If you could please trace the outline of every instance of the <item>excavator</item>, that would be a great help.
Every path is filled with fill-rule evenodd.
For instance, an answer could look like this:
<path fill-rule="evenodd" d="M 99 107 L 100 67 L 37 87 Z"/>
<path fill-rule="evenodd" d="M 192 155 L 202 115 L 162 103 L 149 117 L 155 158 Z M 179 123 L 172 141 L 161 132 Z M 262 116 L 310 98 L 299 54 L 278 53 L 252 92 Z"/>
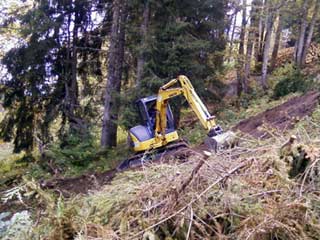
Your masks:
<path fill-rule="evenodd" d="M 232 131 L 224 132 L 220 125 L 216 124 L 215 117 L 211 115 L 206 107 L 194 89 L 189 79 L 185 75 L 181 75 L 176 78 L 171 80 L 160 88 L 157 96 L 151 96 L 139 99 L 136 103 L 143 123 L 130 129 L 128 135 L 128 141 L 130 146 L 136 154 L 132 157 L 124 161 L 118 166 L 118 170 L 122 170 L 140 165 L 145 161 L 151 160 L 151 156 L 158 156 L 162 154 L 182 148 L 188 147 L 187 143 L 181 140 L 174 126 L 174 119 L 171 108 L 169 104 L 169 100 L 179 95 L 183 95 L 207 132 L 207 139 L 204 141 L 210 151 L 218 152 L 217 150 L 224 147 L 234 145 L 236 136 Z"/>

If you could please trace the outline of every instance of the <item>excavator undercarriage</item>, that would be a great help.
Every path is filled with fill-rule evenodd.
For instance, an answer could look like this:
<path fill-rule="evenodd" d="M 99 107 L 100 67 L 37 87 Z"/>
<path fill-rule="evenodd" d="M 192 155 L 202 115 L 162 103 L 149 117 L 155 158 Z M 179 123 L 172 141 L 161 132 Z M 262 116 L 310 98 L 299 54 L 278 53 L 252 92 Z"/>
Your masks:
<path fill-rule="evenodd" d="M 175 142 L 161 148 L 149 150 L 144 152 L 138 153 L 137 153 L 133 156 L 123 161 L 118 165 L 117 170 L 119 171 L 123 171 L 130 168 L 134 168 L 142 166 L 147 163 L 153 161 L 157 161 L 161 159 L 165 156 L 176 152 L 179 150 L 189 148 L 189 146 L 186 142 L 181 140 L 182 141 Z"/>

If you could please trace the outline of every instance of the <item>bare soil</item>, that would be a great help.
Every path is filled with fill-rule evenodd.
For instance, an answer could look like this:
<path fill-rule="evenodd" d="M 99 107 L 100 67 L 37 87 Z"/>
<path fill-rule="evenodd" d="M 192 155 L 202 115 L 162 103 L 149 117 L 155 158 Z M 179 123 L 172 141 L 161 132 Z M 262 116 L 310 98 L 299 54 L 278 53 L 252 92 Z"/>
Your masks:
<path fill-rule="evenodd" d="M 289 129 L 292 129 L 296 123 L 300 121 L 304 117 L 310 115 L 312 113 L 319 102 L 320 93 L 315 91 L 311 91 L 302 96 L 295 97 L 284 103 L 280 105 L 270 109 L 257 115 L 244 120 L 238 123 L 232 130 L 239 130 L 244 133 L 250 134 L 252 136 L 256 138 L 264 138 L 271 137 L 267 130 L 277 130 L 278 133 L 282 133 Z"/>
<path fill-rule="evenodd" d="M 78 177 L 70 178 L 60 178 L 54 179 L 40 183 L 43 188 L 48 189 L 52 189 L 57 192 L 63 194 L 63 196 L 68 197 L 73 194 L 77 194 L 86 193 L 90 190 L 98 189 L 101 186 L 106 184 L 112 180 L 115 175 L 117 171 L 115 169 L 100 173 L 85 174 Z"/>
<path fill-rule="evenodd" d="M 285 103 L 242 121 L 237 124 L 232 130 L 237 130 L 250 135 L 256 138 L 266 138 L 270 136 L 268 131 L 264 131 L 262 127 L 269 129 L 275 129 L 279 132 L 284 132 L 289 129 L 294 127 L 295 124 L 304 117 L 311 114 L 313 112 L 319 101 L 320 93 L 318 92 L 312 91 L 302 96 L 294 97 Z M 85 194 L 90 190 L 96 189 L 110 182 L 116 174 L 118 170 L 114 169 L 103 173 L 97 173 L 87 174 L 73 178 L 63 178 L 50 180 L 41 184 L 43 188 L 52 189 L 62 194 L 67 197 L 73 194 Z M 160 161 L 168 161 L 169 158 L 179 159 L 179 161 L 184 161 L 189 156 L 193 154 L 199 154 L 204 148 L 203 144 L 193 149 L 186 149 L 175 152 L 171 152 L 166 156 L 161 157 Z"/>

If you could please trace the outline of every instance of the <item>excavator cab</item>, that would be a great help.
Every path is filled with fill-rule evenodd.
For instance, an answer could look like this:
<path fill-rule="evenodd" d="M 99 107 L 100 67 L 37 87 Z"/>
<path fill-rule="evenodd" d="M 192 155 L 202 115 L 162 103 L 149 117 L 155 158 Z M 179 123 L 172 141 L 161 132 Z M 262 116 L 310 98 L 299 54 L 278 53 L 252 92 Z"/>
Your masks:
<path fill-rule="evenodd" d="M 150 96 L 148 97 L 142 98 L 136 101 L 137 107 L 138 108 L 141 121 L 141 124 L 130 129 L 129 134 L 131 148 L 132 146 L 136 152 L 146 150 L 150 148 L 150 145 L 152 145 L 155 138 L 156 114 L 156 104 L 157 96 Z M 166 134 L 173 135 L 171 134 L 177 135 L 176 131 L 174 127 L 174 120 L 171 108 L 168 103 L 166 111 L 166 122 L 167 120 Z M 175 141 L 178 137 L 174 137 Z"/>
<path fill-rule="evenodd" d="M 138 107 L 141 120 L 141 124 L 147 127 L 150 132 L 151 136 L 154 137 L 155 126 L 156 120 L 156 101 L 157 97 L 155 96 L 151 96 L 149 97 L 143 98 L 136 101 L 137 107 Z M 167 131 L 169 132 L 174 130 L 174 121 L 173 116 L 170 105 L 168 103 L 167 110 L 167 114 L 166 112 L 167 118 Z"/>

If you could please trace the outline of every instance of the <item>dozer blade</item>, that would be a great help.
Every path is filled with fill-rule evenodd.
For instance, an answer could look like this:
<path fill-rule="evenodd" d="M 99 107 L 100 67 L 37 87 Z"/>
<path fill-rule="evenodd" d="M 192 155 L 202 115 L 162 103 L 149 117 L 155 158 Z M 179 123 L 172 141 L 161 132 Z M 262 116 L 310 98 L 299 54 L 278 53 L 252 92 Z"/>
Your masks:
<path fill-rule="evenodd" d="M 118 165 L 117 170 L 118 171 L 123 171 L 127 169 L 132 168 L 139 167 L 148 162 L 155 161 L 159 160 L 163 156 L 176 151 L 179 149 L 185 148 L 189 148 L 188 144 L 183 141 L 179 141 L 181 142 L 174 143 L 161 148 L 151 150 L 151 151 L 140 153 L 133 156 L 123 161 Z"/>
<path fill-rule="evenodd" d="M 228 132 L 221 133 L 211 137 L 207 137 L 204 142 L 210 151 L 212 151 L 216 152 L 221 149 L 230 148 L 235 147 L 233 146 L 237 145 L 237 140 L 238 140 L 235 133 L 231 131 L 226 131 Z"/>

